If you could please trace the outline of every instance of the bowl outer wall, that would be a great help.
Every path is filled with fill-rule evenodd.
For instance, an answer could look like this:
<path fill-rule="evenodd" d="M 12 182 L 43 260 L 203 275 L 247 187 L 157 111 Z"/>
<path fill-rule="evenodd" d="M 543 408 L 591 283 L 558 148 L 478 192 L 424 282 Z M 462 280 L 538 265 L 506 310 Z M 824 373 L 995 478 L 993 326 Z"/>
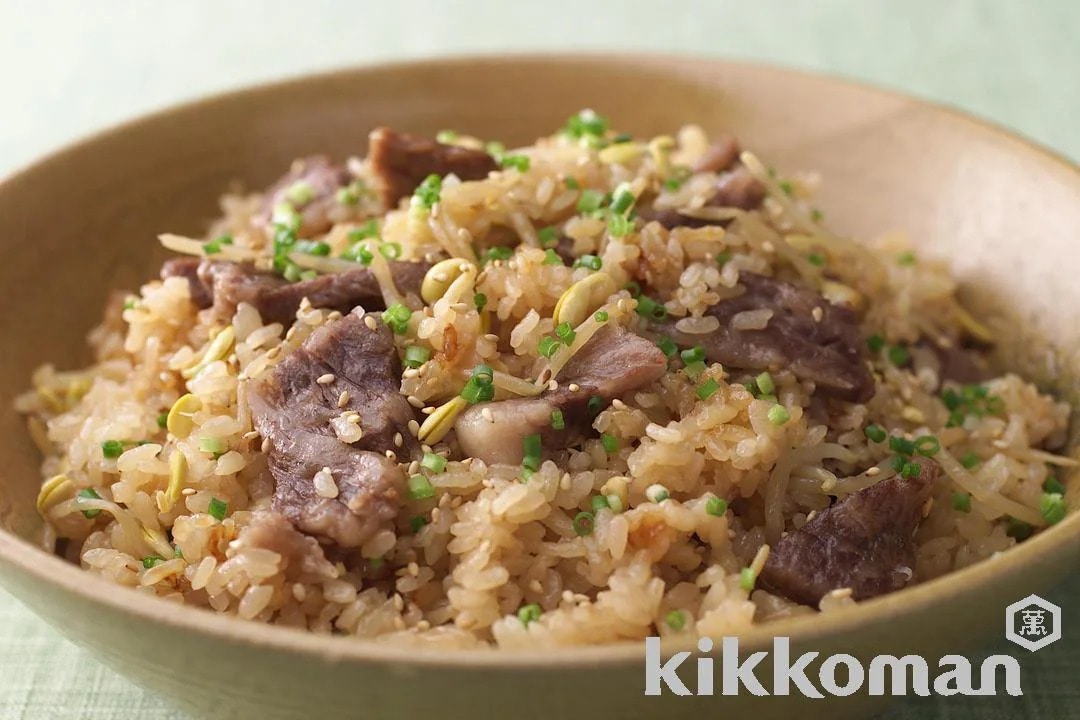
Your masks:
<path fill-rule="evenodd" d="M 293 157 L 320 152 L 339 157 L 363 152 L 367 131 L 381 123 L 428 134 L 446 126 L 514 144 L 548 133 L 577 108 L 591 106 L 613 118 L 620 128 L 643 134 L 669 132 L 682 122 L 697 122 L 711 132 L 732 131 L 767 162 L 785 170 L 820 170 L 826 181 L 819 198 L 832 228 L 865 237 L 894 229 L 907 229 L 922 254 L 946 256 L 977 304 L 1007 309 L 1021 331 L 1005 343 L 1006 356 L 1072 395 L 1080 335 L 1068 309 L 1080 304 L 1080 290 L 1071 280 L 1080 268 L 1069 242 L 1080 222 L 1080 176 L 1075 167 L 1004 132 L 943 108 L 840 80 L 761 66 L 686 58 L 595 56 L 459 58 L 368 67 L 253 88 L 170 109 L 101 134 L 46 158 L 0 185 L 0 287 L 15 289 L 4 321 L 8 341 L 1 356 L 0 405 L 8 408 L 36 365 L 52 359 L 70 368 L 87 359 L 80 339 L 97 320 L 108 288 L 136 288 L 163 257 L 153 238 L 162 230 L 198 233 L 216 212 L 215 198 L 235 179 L 257 188 L 273 180 Z M 450 718 L 476 716 L 479 706 L 512 717 L 697 715 L 712 705 L 708 698 L 644 698 L 641 645 L 505 654 L 404 651 L 239 622 L 149 599 L 81 573 L 25 543 L 40 527 L 32 507 L 39 483 L 36 454 L 14 412 L 0 413 L 5 458 L 0 479 L 0 569 L 7 587 L 47 619 L 114 667 L 205 717 L 305 717 L 395 717 L 430 710 Z M 756 629 L 745 636 L 744 647 L 765 645 L 773 634 L 791 634 L 795 648 L 846 651 L 860 656 L 917 649 L 930 657 L 961 649 L 1000 624 L 1005 604 L 1060 580 L 1080 555 L 1080 517 L 1076 516 L 995 560 L 841 614 Z M 726 710 L 749 704 L 761 717 L 790 715 L 792 702 L 803 715 L 851 716 L 866 712 L 865 698 L 804 704 L 798 697 L 761 702 L 744 696 L 722 699 Z M 1054 337 L 1056 353 L 1031 352 Z"/>

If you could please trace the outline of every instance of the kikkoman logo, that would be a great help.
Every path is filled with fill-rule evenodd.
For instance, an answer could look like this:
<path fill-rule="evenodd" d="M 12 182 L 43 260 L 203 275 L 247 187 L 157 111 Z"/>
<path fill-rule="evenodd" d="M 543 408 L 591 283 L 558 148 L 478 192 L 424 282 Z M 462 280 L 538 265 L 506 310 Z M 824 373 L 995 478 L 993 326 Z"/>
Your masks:
<path fill-rule="evenodd" d="M 756 651 L 741 659 L 738 637 L 722 637 L 719 658 L 711 657 L 715 644 L 711 638 L 700 638 L 696 647 L 702 654 L 695 659 L 694 674 L 697 686 L 691 689 L 678 673 L 693 653 L 684 650 L 663 661 L 658 636 L 646 638 L 645 695 L 661 695 L 666 691 L 679 695 L 715 695 L 718 683 L 721 695 L 736 695 L 746 692 L 756 696 L 801 694 L 809 698 L 852 695 L 864 689 L 870 695 L 954 695 L 993 696 L 1002 691 L 1011 696 L 1022 696 L 1020 665 L 1015 658 L 1005 655 L 990 655 L 976 669 L 965 656 L 951 654 L 940 657 L 932 664 L 920 655 L 897 656 L 885 654 L 873 657 L 867 665 L 853 655 L 839 654 L 821 657 L 819 652 L 806 652 L 792 659 L 789 637 L 774 637 L 771 651 Z M 1031 595 L 1006 608 L 1006 638 L 1034 652 L 1062 637 L 1061 608 L 1035 595 Z M 770 681 L 768 690 L 762 679 Z"/>

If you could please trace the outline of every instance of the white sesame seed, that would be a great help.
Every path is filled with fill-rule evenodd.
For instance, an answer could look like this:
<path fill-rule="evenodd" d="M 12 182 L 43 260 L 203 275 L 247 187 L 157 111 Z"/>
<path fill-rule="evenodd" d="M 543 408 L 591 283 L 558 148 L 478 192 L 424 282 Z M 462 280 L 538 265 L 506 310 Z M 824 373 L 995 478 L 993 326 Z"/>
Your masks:
<path fill-rule="evenodd" d="M 629 408 L 620 398 L 615 398 L 612 402 L 612 407 L 617 410 L 625 410 Z"/>
<path fill-rule="evenodd" d="M 570 383 L 568 386 L 568 391 L 577 393 L 576 392 L 580 391 L 580 386 L 576 383 Z"/>
<path fill-rule="evenodd" d="M 492 412 L 489 407 L 484 407 L 481 411 L 481 415 L 483 419 L 490 423 L 494 423 L 494 417 Z"/>
<path fill-rule="evenodd" d="M 425 415 L 430 415 L 437 409 L 433 406 L 430 406 L 421 408 L 421 413 Z"/>
<path fill-rule="evenodd" d="M 196 494 L 196 489 L 190 487 L 186 487 L 181 490 L 181 494 L 186 496 L 190 496 Z"/>
<path fill-rule="evenodd" d="M 364 322 L 367 327 L 371 330 L 377 330 L 377 324 L 374 318 L 369 315 L 364 316 Z"/>
<path fill-rule="evenodd" d="M 554 391 L 558 389 L 558 382 L 553 379 L 548 381 L 547 386 L 550 391 Z"/>
<path fill-rule="evenodd" d="M 361 418 L 358 412 L 348 412 L 343 415 L 344 419 L 348 422 L 354 424 L 359 424 Z"/>
<path fill-rule="evenodd" d="M 332 383 L 336 380 L 336 376 L 331 373 L 326 373 L 317 378 L 316 381 L 319 384 L 323 385 L 327 385 Z"/>
<path fill-rule="evenodd" d="M 395 446 L 400 448 L 403 444 L 403 438 L 402 433 L 398 432 L 393 436 L 393 441 Z"/>
<path fill-rule="evenodd" d="M 767 240 L 762 243 L 762 249 L 764 252 L 771 253 L 775 251 L 775 245 L 770 241 Z"/>
<path fill-rule="evenodd" d="M 420 426 L 418 422 L 414 419 L 409 421 L 407 426 L 410 433 L 413 437 L 418 436 Z"/>
<path fill-rule="evenodd" d="M 419 631 L 425 631 L 430 630 L 431 626 L 429 621 L 425 620 L 421 620 L 416 623 L 416 629 Z"/>
<path fill-rule="evenodd" d="M 292 585 L 292 595 L 297 602 L 303 602 L 306 597 L 306 588 L 301 582 L 297 582 Z"/>
<path fill-rule="evenodd" d="M 402 376 L 404 378 L 409 379 L 420 376 L 420 370 L 416 368 L 408 368 L 403 371 Z"/>
<path fill-rule="evenodd" d="M 881 473 L 881 468 L 877 466 L 873 466 L 867 470 L 865 474 L 869 477 L 873 477 Z"/>
<path fill-rule="evenodd" d="M 813 318 L 815 322 L 821 322 L 823 318 L 824 314 L 823 309 L 819 306 L 815 306 L 811 312 Z"/>
<path fill-rule="evenodd" d="M 419 572 L 419 565 L 415 562 L 410 562 L 407 567 L 409 574 L 414 577 L 418 576 Z"/>
<path fill-rule="evenodd" d="M 537 593 L 542 593 L 543 587 L 539 580 L 533 579 L 529 584 L 529 588 L 532 592 Z"/>
<path fill-rule="evenodd" d="M 411 396 L 407 396 L 407 402 L 412 406 L 418 408 L 424 408 L 424 401 L 414 396 L 409 395 Z"/>
<path fill-rule="evenodd" d="M 386 450 L 385 453 L 386 457 L 393 462 L 396 462 L 397 458 L 396 453 L 391 450 Z"/>
<path fill-rule="evenodd" d="M 259 431 L 253 430 L 246 433 L 241 437 L 246 440 L 256 439 L 259 435 Z"/>
<path fill-rule="evenodd" d="M 396 610 L 400 612 L 404 609 L 405 605 L 404 598 L 399 593 L 395 593 L 393 597 L 393 602 Z"/>
<path fill-rule="evenodd" d="M 264 438 L 261 444 L 261 452 L 265 453 L 269 451 L 271 444 L 270 438 L 266 437 L 268 438 Z"/>
<path fill-rule="evenodd" d="M 324 498 L 333 498 L 337 497 L 339 493 L 339 489 L 333 478 L 332 473 L 329 467 L 324 467 L 314 475 L 313 482 L 317 495 Z"/>
<path fill-rule="evenodd" d="M 349 403 L 350 397 L 348 390 L 343 390 L 340 394 L 338 398 L 337 405 L 338 408 L 343 408 Z"/>

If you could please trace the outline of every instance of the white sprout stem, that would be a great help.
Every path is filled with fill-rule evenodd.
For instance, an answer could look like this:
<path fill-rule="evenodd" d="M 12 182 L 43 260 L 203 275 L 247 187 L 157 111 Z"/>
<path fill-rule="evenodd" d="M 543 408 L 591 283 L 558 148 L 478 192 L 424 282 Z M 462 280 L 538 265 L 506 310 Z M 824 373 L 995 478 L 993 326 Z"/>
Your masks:
<path fill-rule="evenodd" d="M 161 245 L 167 249 L 178 253 L 203 257 L 209 257 L 204 249 L 204 241 L 178 235 L 165 233 L 158 236 Z M 232 245 L 221 245 L 219 251 L 214 253 L 213 257 L 237 262 L 252 261 L 262 258 L 264 254 L 257 251 Z"/>

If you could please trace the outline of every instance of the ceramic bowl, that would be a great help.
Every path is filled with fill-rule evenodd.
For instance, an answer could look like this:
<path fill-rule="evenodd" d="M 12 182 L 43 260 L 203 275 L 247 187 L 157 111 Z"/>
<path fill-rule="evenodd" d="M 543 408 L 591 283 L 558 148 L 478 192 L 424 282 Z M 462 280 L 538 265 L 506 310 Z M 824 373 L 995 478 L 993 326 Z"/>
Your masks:
<path fill-rule="evenodd" d="M 39 519 L 33 507 L 39 483 L 38 456 L 11 404 L 37 364 L 58 359 L 67 367 L 86 361 L 82 338 L 96 321 L 109 288 L 137 288 L 163 258 L 155 238 L 159 231 L 199 233 L 216 213 L 216 197 L 235 180 L 253 188 L 268 184 L 296 157 L 320 151 L 340 157 L 365 150 L 367 132 L 380 123 L 426 134 L 447 127 L 514 143 L 548 134 L 581 107 L 594 107 L 638 135 L 667 132 L 688 121 L 735 134 L 770 164 L 788 170 L 818 170 L 826 180 L 819 200 L 833 229 L 865 237 L 900 228 L 910 233 L 920 253 L 947 258 L 975 306 L 1003 311 L 1014 320 L 1001 345 L 1004 360 L 1074 400 L 1080 330 L 1073 312 L 1080 304 L 1080 258 L 1072 244 L 1080 219 L 1080 173 L 1075 166 L 1017 137 L 942 107 L 845 81 L 774 68 L 704 59 L 626 56 L 465 57 L 359 68 L 255 87 L 176 107 L 118 127 L 55 153 L 0 183 L 0 285 L 6 293 L 0 379 L 0 573 L 4 586 L 48 621 L 110 666 L 203 718 L 558 718 L 700 718 L 721 708 L 732 717 L 853 717 L 867 714 L 881 700 L 864 696 L 810 702 L 800 697 L 645 697 L 642 644 L 520 653 L 418 651 L 255 624 L 182 607 L 106 583 L 38 549 Z M 972 639 L 1000 633 L 1004 606 L 1063 578 L 1080 557 L 1080 512 L 1003 555 L 940 579 L 833 614 L 790 620 L 753 629 L 741 638 L 743 652 L 769 645 L 774 634 L 790 636 L 793 651 L 845 652 L 858 656 L 916 651 L 933 658 L 968 647 Z"/>

